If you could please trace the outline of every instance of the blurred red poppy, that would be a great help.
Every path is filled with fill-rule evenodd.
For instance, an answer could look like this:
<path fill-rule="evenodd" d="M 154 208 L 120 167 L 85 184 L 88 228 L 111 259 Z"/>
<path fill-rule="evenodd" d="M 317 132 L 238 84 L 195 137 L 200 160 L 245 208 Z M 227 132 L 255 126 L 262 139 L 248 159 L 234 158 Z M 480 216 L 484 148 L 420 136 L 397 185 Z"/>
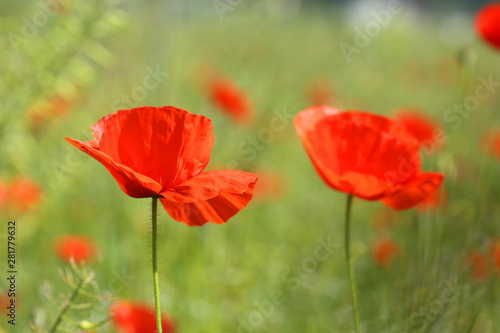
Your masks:
<path fill-rule="evenodd" d="M 154 308 L 141 304 L 125 302 L 126 301 L 118 301 L 113 304 L 111 308 L 112 320 L 114 325 L 120 332 L 127 333 L 150 333 L 157 332 L 156 319 Z M 162 327 L 164 333 L 173 333 L 175 332 L 172 320 L 163 315 L 161 317 Z"/>
<path fill-rule="evenodd" d="M 423 114 L 420 110 L 410 108 L 408 109 L 401 109 L 396 111 L 395 119 L 410 131 L 420 143 L 422 145 L 426 145 L 426 147 L 437 148 L 442 146 L 441 136 L 438 135 L 439 127 L 433 120 Z"/>
<path fill-rule="evenodd" d="M 487 278 L 488 274 L 487 259 L 485 255 L 478 251 L 474 250 L 464 259 L 464 265 L 471 269 L 471 276 L 475 279 L 481 280 Z"/>
<path fill-rule="evenodd" d="M 475 18 L 475 25 L 477 33 L 488 43 L 492 46 L 496 48 L 500 49 L 500 2 L 495 2 L 486 5 L 480 9 Z"/>
<path fill-rule="evenodd" d="M 0 179 L 0 207 L 5 205 L 7 204 L 8 192 L 8 184 L 4 182 L 4 181 Z"/>
<path fill-rule="evenodd" d="M 72 257 L 76 263 L 84 262 L 88 262 L 96 257 L 96 252 L 95 246 L 93 242 L 90 238 L 80 235 L 65 235 L 58 238 L 55 243 L 55 250 L 57 255 L 64 261 L 69 262 Z"/>
<path fill-rule="evenodd" d="M 481 141 L 481 145 L 483 146 L 483 149 L 490 153 L 493 156 L 500 158 L 500 131 L 496 130 L 498 131 L 489 131 L 484 134 Z"/>
<path fill-rule="evenodd" d="M 495 248 L 494 253 L 494 257 L 496 262 L 496 266 L 499 271 L 500 271 L 500 242 L 498 242 Z"/>
<path fill-rule="evenodd" d="M 400 210 L 410 208 L 436 191 L 442 182 L 443 175 L 439 173 L 424 173 L 420 171 L 419 143 L 407 129 L 395 121 L 385 117 L 358 111 L 349 111 L 340 113 L 336 109 L 320 106 L 306 109 L 294 117 L 294 126 L 316 170 L 325 183 L 332 188 L 367 200 L 380 200 L 391 208 Z"/>
<path fill-rule="evenodd" d="M 380 239 L 375 241 L 372 247 L 372 256 L 375 262 L 379 265 L 385 268 L 389 266 L 391 260 L 398 251 L 398 248 L 395 242 L 389 239 Z"/>
<path fill-rule="evenodd" d="M 227 79 L 215 78 L 209 84 L 208 89 L 210 98 L 213 103 L 235 121 L 240 124 L 247 125 L 253 121 L 253 111 L 251 105 L 243 91 L 237 87 L 234 83 Z"/>
<path fill-rule="evenodd" d="M 258 175 L 240 171 L 224 170 L 202 172 L 209 160 L 214 139 L 210 120 L 202 116 L 192 114 L 183 110 L 169 106 L 167 107 L 142 107 L 129 110 L 122 110 L 104 117 L 92 127 L 94 139 L 86 142 L 65 138 L 68 142 L 97 160 L 104 165 L 127 195 L 136 198 L 159 196 L 161 203 L 172 218 L 191 226 L 205 224 L 206 222 L 223 223 L 247 205 L 251 198 Z"/>
<path fill-rule="evenodd" d="M 311 82 L 306 92 L 308 101 L 313 105 L 319 105 L 330 104 L 334 102 L 334 92 L 333 94 L 334 89 L 326 78 L 318 78 Z"/>
<path fill-rule="evenodd" d="M 69 104 L 68 100 L 57 94 L 56 94 L 41 102 L 37 102 L 36 104 L 29 107 L 26 114 L 28 120 L 34 125 L 40 126 L 46 124 L 46 122 L 55 119 L 65 116 L 69 108 Z"/>
<path fill-rule="evenodd" d="M 270 201 L 275 201 L 282 197 L 285 191 L 285 184 L 284 180 L 281 175 L 273 171 L 265 169 L 253 169 L 252 172 L 259 175 L 259 182 L 256 184 L 254 192 L 254 198 L 257 200 L 269 202 Z"/>
<path fill-rule="evenodd" d="M 12 298 L 8 297 L 8 293 L 7 290 L 0 290 L 0 314 L 7 314 L 9 311 L 9 307 L 11 303 L 10 301 L 11 299 Z M 18 306 L 16 303 L 16 307 Z"/>
<path fill-rule="evenodd" d="M 13 179 L 12 179 L 8 186 L 7 200 L 8 202 L 9 208 L 21 213 L 25 212 L 39 201 L 41 197 L 42 191 L 41 187 L 34 182 L 30 179 L 24 176 L 19 176 Z"/>

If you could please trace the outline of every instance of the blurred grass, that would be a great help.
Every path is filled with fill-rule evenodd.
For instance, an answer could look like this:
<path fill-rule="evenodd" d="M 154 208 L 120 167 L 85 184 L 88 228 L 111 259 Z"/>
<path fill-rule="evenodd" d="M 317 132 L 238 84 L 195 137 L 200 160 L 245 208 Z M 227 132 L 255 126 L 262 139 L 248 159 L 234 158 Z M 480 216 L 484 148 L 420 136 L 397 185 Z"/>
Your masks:
<path fill-rule="evenodd" d="M 444 112 L 463 97 L 458 96 L 460 69 L 456 63 L 457 47 L 445 45 L 437 33 L 438 18 L 424 16 L 408 21 L 405 16 L 396 18 L 348 65 L 339 48 L 341 42 L 353 43 L 353 31 L 336 7 L 307 7 L 296 15 L 273 16 L 261 5 L 244 2 L 220 19 L 210 3 L 200 7 L 188 2 L 102 3 L 73 1 L 66 12 L 58 13 L 37 35 L 14 54 L 6 38 L 1 43 L 8 52 L 2 54 L 2 111 L 0 121 L 2 178 L 24 173 L 44 185 L 44 199 L 35 210 L 25 215 L 8 217 L 18 219 L 19 303 L 17 332 L 28 331 L 27 324 L 34 316 L 50 325 L 58 311 L 42 296 L 43 281 L 49 281 L 56 295 L 69 290 L 61 284 L 56 270 L 64 265 L 53 254 L 53 240 L 63 233 L 83 233 L 96 240 L 104 260 L 95 267 L 100 288 L 119 297 L 152 302 L 149 200 L 133 200 L 122 193 L 105 168 L 67 144 L 62 138 L 89 139 L 91 125 L 112 110 L 113 103 L 141 83 L 148 67 L 158 67 L 169 75 L 146 97 L 127 106 L 173 105 L 208 117 L 213 120 L 215 141 L 210 166 L 219 168 L 234 159 L 247 169 L 258 167 L 275 171 L 286 180 L 286 192 L 279 201 L 265 202 L 255 200 L 225 225 L 208 224 L 201 228 L 191 228 L 171 220 L 164 211 L 160 211 L 160 283 L 163 309 L 177 322 L 179 332 L 237 332 L 238 325 L 258 310 L 254 302 L 268 301 L 275 290 L 283 291 L 285 298 L 255 331 L 271 332 L 352 332 L 350 296 L 342 249 L 345 195 L 329 190 L 316 175 L 290 123 L 250 162 L 238 147 L 268 125 L 275 109 L 292 116 L 309 105 L 303 91 L 316 76 L 328 77 L 335 87 L 335 105 L 343 109 L 359 109 L 387 115 L 397 107 L 417 106 L 440 121 L 449 138 L 444 149 L 424 158 L 424 170 L 445 172 L 448 203 L 445 213 L 430 212 L 418 215 L 412 211 L 398 213 L 396 224 L 382 233 L 397 242 L 402 252 L 387 271 L 375 265 L 370 254 L 371 242 L 377 238 L 371 222 L 377 212 L 384 209 L 380 203 L 355 200 L 353 215 L 353 243 L 362 325 L 367 332 L 465 332 L 479 310 L 473 332 L 496 332 L 500 330 L 498 273 L 487 282 L 473 281 L 460 265 L 471 249 L 487 250 L 489 242 L 500 236 L 498 162 L 478 148 L 483 131 L 499 126 L 500 95 L 497 90 L 455 130 L 444 120 Z M 214 66 L 244 89 L 255 106 L 258 121 L 252 128 L 238 128 L 212 107 L 199 87 L 203 66 Z M 36 101 L 50 97 L 55 92 L 76 96 L 66 117 L 51 121 L 36 132 L 25 117 L 26 110 Z M 312 256 L 320 238 L 331 237 L 340 248 L 312 273 L 304 275 L 304 285 L 293 291 L 291 280 L 304 260 Z M 478 54 L 468 93 L 474 93 L 478 76 L 499 78 L 500 54 L 475 41 L 470 47 Z M 1 28 L 5 32 L 19 32 L 23 15 L 28 17 L 40 9 L 36 6 L 13 8 L 3 14 Z M 456 281 L 461 287 L 457 300 L 437 307 L 446 282 Z M 74 319 L 102 318 L 107 308 L 106 302 L 95 311 L 73 312 Z M 102 47 L 93 60 L 90 45 L 97 43 Z M 435 312 L 424 326 L 419 310 L 426 314 Z M 4 317 L 0 323 L 6 332 L 12 332 Z M 100 331 L 111 331 L 109 324 Z M 421 320 L 412 325 L 411 318 Z"/>

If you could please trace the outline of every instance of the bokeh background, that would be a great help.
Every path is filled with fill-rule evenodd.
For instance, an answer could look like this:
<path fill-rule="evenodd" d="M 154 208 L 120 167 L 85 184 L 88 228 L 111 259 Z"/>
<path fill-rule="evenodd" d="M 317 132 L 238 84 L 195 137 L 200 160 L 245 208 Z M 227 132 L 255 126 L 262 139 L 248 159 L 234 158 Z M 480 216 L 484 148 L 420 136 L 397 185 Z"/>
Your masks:
<path fill-rule="evenodd" d="M 484 136 L 499 129 L 500 90 L 497 84 L 471 113 L 449 113 L 453 105 L 473 96 L 482 79 L 500 81 L 500 53 L 481 42 L 474 32 L 473 15 L 484 1 L 401 1 L 401 13 L 393 14 L 364 47 L 356 46 L 356 33 L 374 21 L 373 13 L 387 9 L 390 2 L 269 0 L 217 1 L 42 1 L 2 2 L 0 51 L 0 177 L 5 184 L 20 176 L 29 179 L 39 187 L 27 207 L 2 207 L 2 220 L 17 220 L 17 324 L 13 328 L 2 314 L 0 332 L 29 332 L 29 321 L 48 330 L 60 309 L 47 299 L 47 286 L 57 303 L 72 290 L 61 281 L 58 271 L 66 266 L 53 249 L 60 235 L 79 234 L 91 238 L 101 255 L 87 265 L 95 271 L 100 294 L 152 304 L 150 200 L 126 197 L 103 166 L 70 146 L 63 138 L 91 139 L 90 126 L 103 116 L 119 109 L 148 105 L 171 105 L 211 118 L 215 140 L 209 169 L 233 167 L 261 175 L 253 200 L 226 224 L 190 227 L 174 221 L 160 208 L 160 280 L 162 309 L 169 314 L 180 332 L 352 332 L 351 302 L 343 253 L 343 222 L 346 196 L 329 188 L 318 178 L 293 128 L 292 116 L 319 100 L 341 109 L 360 110 L 391 116 L 396 108 L 418 108 L 447 133 L 443 146 L 423 155 L 423 170 L 445 173 L 441 199 L 434 207 L 394 212 L 377 202 L 353 201 L 353 251 L 362 325 L 364 332 L 500 332 L 500 270 L 490 255 L 500 238 L 499 159 L 489 152 Z M 212 101 L 206 82 L 222 76 L 238 87 L 252 106 L 253 118 L 237 122 Z M 67 313 L 71 319 L 96 321 L 107 316 L 112 300 L 93 300 L 82 297 L 79 303 L 89 303 L 92 307 Z M 315 260 L 315 250 L 325 242 L 329 251 L 326 260 Z M 1 259 L 0 291 L 6 291 L 6 259 Z M 357 47 L 359 52 L 346 56 L 342 43 Z M 7 226 L 0 230 L 2 249 L 6 252 Z M 97 331 L 116 332 L 110 323 Z M 280 302 L 273 302 L 276 292 L 281 293 Z"/>

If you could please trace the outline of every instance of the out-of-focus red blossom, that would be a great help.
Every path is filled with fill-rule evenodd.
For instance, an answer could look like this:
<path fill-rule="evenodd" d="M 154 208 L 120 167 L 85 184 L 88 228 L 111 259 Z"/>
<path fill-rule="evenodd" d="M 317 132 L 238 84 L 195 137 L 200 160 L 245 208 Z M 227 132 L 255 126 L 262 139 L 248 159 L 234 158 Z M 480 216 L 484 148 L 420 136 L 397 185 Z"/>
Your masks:
<path fill-rule="evenodd" d="M 154 308 L 143 304 L 133 303 L 122 301 L 118 301 L 113 304 L 111 308 L 112 320 L 115 327 L 122 333 L 152 333 L 157 331 L 155 311 Z M 164 333 L 175 333 L 174 325 L 171 319 L 164 315 L 161 316 L 162 328 Z"/>
<path fill-rule="evenodd" d="M 7 204 L 8 194 L 8 184 L 1 179 L 0 180 L 0 207 L 4 206 Z"/>
<path fill-rule="evenodd" d="M 475 20 L 475 27 L 477 32 L 482 38 L 482 39 L 495 48 L 500 49 L 500 2 L 494 2 L 484 6 L 480 10 L 476 15 Z"/>
<path fill-rule="evenodd" d="M 419 142 L 406 128 L 394 120 L 381 116 L 358 111 L 341 112 L 337 109 L 325 106 L 315 106 L 304 110 L 295 116 L 293 121 L 296 130 L 316 170 L 325 183 L 332 188 L 367 200 L 381 200 L 386 205 L 396 210 L 409 209 L 436 191 L 443 180 L 443 174 L 420 172 Z"/>
<path fill-rule="evenodd" d="M 259 182 L 255 185 L 254 196 L 256 200 L 265 201 L 272 201 L 277 200 L 282 197 L 286 189 L 286 185 L 282 177 L 278 174 L 270 170 L 264 169 L 256 169 L 251 171 L 259 176 Z"/>
<path fill-rule="evenodd" d="M 39 202 L 41 197 L 42 191 L 41 187 L 30 179 L 23 176 L 19 176 L 11 180 L 7 188 L 7 202 L 8 208 L 20 213 L 26 212 L 30 208 Z"/>
<path fill-rule="evenodd" d="M 447 201 L 447 196 L 446 192 L 442 189 L 436 191 L 431 195 L 426 198 L 416 205 L 415 208 L 417 212 L 423 212 L 437 210 L 441 207 L 446 207 Z"/>
<path fill-rule="evenodd" d="M 494 274 L 500 274 L 500 239 L 496 239 L 489 243 L 489 248 L 486 254 L 477 250 L 470 251 L 468 256 L 463 260 L 463 266 L 467 267 L 470 270 L 472 278 L 480 280 L 485 280 L 489 278 Z"/>
<path fill-rule="evenodd" d="M 232 118 L 237 123 L 243 125 L 250 125 L 253 121 L 253 109 L 245 93 L 232 81 L 226 78 L 214 78 L 208 85 L 208 91 L 210 99 L 218 108 Z"/>
<path fill-rule="evenodd" d="M 484 150 L 485 150 L 493 156 L 496 157 L 500 158 L 500 131 L 496 130 L 498 131 L 492 131 L 486 132 L 483 136 L 481 140 L 481 144 Z"/>
<path fill-rule="evenodd" d="M 499 272 L 500 272 L 500 242 L 498 242 L 494 250 L 494 257 L 496 262 L 496 266 Z"/>
<path fill-rule="evenodd" d="M 250 173 L 232 170 L 203 171 L 208 164 L 214 139 L 211 122 L 208 118 L 190 113 L 173 107 L 143 107 L 127 110 L 122 110 L 106 116 L 91 127 L 94 139 L 86 142 L 65 138 L 68 142 L 103 164 L 126 194 L 135 198 L 142 198 L 158 196 L 164 208 L 173 219 L 191 226 L 198 226 L 210 222 L 220 224 L 225 222 L 246 206 L 252 197 L 258 176 Z"/>
<path fill-rule="evenodd" d="M 311 83 L 307 89 L 306 94 L 307 92 L 307 98 L 309 102 L 313 105 L 328 105 L 334 103 L 334 89 L 333 87 L 326 78 L 318 78 L 311 82 Z"/>
<path fill-rule="evenodd" d="M 442 145 L 441 138 L 438 134 L 440 129 L 437 123 L 422 113 L 419 109 L 413 108 L 408 108 L 404 109 L 400 109 L 395 112 L 395 119 L 409 130 L 421 144 L 426 146 L 427 149 L 435 148 L 440 148 Z"/>
<path fill-rule="evenodd" d="M 4 314 L 8 313 L 9 310 L 8 307 L 11 303 L 10 300 L 12 298 L 8 297 L 8 295 L 7 290 L 3 290 L 1 291 L 0 292 L 0 314 Z M 16 307 L 18 307 L 17 300 L 16 298 Z"/>
<path fill-rule="evenodd" d="M 96 249 L 94 243 L 90 238 L 80 235 L 65 235 L 58 238 L 55 243 L 55 250 L 57 255 L 64 261 L 69 262 L 72 257 L 77 263 L 84 262 L 88 262 L 95 259 L 96 253 Z"/>
<path fill-rule="evenodd" d="M 65 116 L 69 109 L 69 103 L 66 99 L 61 96 L 56 94 L 48 99 L 42 103 L 29 107 L 26 115 L 28 120 L 34 125 L 40 126 L 51 120 L 58 119 Z"/>
<path fill-rule="evenodd" d="M 488 261 L 486 256 L 477 250 L 472 250 L 469 255 L 465 258 L 464 263 L 465 266 L 470 268 L 471 272 L 471 276 L 475 279 L 481 280 L 487 278 L 488 274 L 487 261 Z"/>
<path fill-rule="evenodd" d="M 396 255 L 398 251 L 398 247 L 395 242 L 390 239 L 380 239 L 375 241 L 372 247 L 372 256 L 375 262 L 379 265 L 385 268 L 389 266 L 391 259 Z"/>

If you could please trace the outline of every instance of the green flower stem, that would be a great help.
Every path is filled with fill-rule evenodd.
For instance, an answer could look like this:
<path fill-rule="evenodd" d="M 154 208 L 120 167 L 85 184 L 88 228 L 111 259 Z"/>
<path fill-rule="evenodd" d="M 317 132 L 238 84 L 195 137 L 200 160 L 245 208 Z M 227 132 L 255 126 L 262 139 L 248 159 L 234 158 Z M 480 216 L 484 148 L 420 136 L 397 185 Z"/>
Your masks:
<path fill-rule="evenodd" d="M 70 306 L 79 293 L 81 288 L 85 285 L 86 281 L 87 280 L 82 278 L 82 279 L 76 287 L 71 295 L 66 301 L 61 310 L 55 322 L 50 331 L 50 333 L 52 333 L 56 332 L 59 326 Z"/>
<path fill-rule="evenodd" d="M 152 250 L 153 272 L 154 294 L 157 329 L 157 333 L 162 333 L 160 304 L 159 289 L 158 265 L 157 262 L 157 214 L 158 196 L 154 196 L 152 199 Z"/>
<path fill-rule="evenodd" d="M 360 329 L 357 302 L 356 290 L 354 282 L 354 278 L 352 268 L 352 263 L 350 253 L 350 221 L 352 201 L 353 197 L 352 195 L 348 195 L 347 200 L 345 220 L 345 251 L 346 263 L 348 272 L 353 305 L 354 322 L 355 328 L 356 333 L 360 333 Z"/>

